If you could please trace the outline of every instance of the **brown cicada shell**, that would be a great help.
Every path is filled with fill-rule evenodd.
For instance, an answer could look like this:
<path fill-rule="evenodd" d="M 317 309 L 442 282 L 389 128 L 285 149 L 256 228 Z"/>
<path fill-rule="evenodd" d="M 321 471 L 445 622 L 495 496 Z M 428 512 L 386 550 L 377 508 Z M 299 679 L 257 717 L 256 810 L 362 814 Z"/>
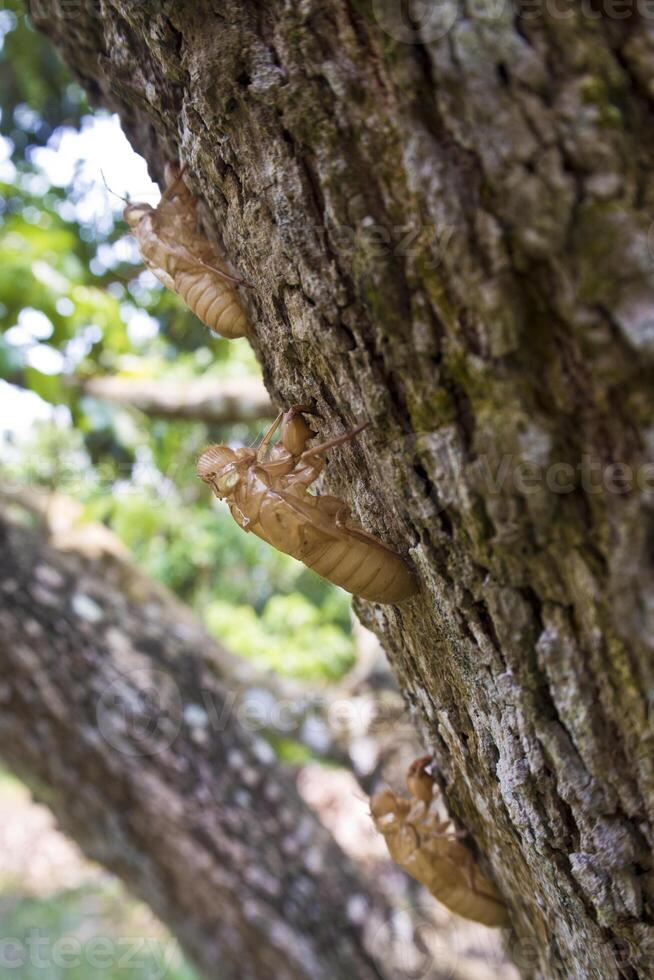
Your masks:
<path fill-rule="evenodd" d="M 279 550 L 294 557 L 331 582 L 360 597 L 382 603 L 397 603 L 416 593 L 417 586 L 411 570 L 402 557 L 353 522 L 346 504 L 338 497 L 308 493 L 308 488 L 318 477 L 325 465 L 320 454 L 351 439 L 366 426 L 361 425 L 342 436 L 308 449 L 306 444 L 315 434 L 303 417 L 310 407 L 298 405 L 280 414 L 266 434 L 258 451 L 244 448 L 235 450 L 223 445 L 214 445 L 205 450 L 198 462 L 198 475 L 211 486 L 216 496 L 227 500 L 233 517 L 244 530 L 252 532 Z M 281 439 L 268 456 L 268 445 L 281 423 Z"/>
<path fill-rule="evenodd" d="M 248 335 L 249 325 L 233 284 L 243 283 L 220 268 L 221 259 L 216 249 L 197 229 L 196 200 L 189 193 L 183 182 L 183 170 L 167 168 L 168 183 L 156 209 L 145 203 L 129 203 L 124 210 L 124 218 L 137 241 L 141 255 L 146 265 L 166 287 L 176 292 L 201 321 L 220 336 L 231 339 Z"/>
<path fill-rule="evenodd" d="M 450 821 L 439 816 L 436 811 L 437 801 L 433 780 L 427 771 L 429 756 L 415 761 L 409 769 L 407 780 L 410 795 L 409 799 L 398 797 L 389 789 L 378 792 L 371 798 L 371 812 L 376 829 L 384 836 L 390 855 L 399 866 L 430 891 L 433 896 L 450 910 L 468 919 L 490 926 L 497 927 L 507 925 L 508 917 L 506 906 L 493 884 L 480 870 L 471 851 L 460 839 L 462 834 L 454 830 Z"/>

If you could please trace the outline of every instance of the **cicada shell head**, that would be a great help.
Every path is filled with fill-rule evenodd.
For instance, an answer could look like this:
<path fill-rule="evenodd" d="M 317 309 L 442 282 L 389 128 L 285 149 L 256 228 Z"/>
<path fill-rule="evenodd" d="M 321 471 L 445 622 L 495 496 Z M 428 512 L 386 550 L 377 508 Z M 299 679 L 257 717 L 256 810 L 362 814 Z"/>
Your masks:
<path fill-rule="evenodd" d="M 134 202 L 126 205 L 123 212 L 123 218 L 133 233 L 136 231 L 143 217 L 154 210 L 149 204 L 141 202 Z"/>
<path fill-rule="evenodd" d="M 137 243 L 142 258 L 148 268 L 167 289 L 174 289 L 174 280 L 170 270 L 170 253 L 158 232 L 157 226 L 158 210 L 145 203 L 135 203 L 127 206 L 124 211 L 124 218 Z"/>
<path fill-rule="evenodd" d="M 394 861 L 405 868 L 407 861 L 416 849 L 417 843 L 416 835 L 408 821 L 410 808 L 409 801 L 397 796 L 389 789 L 378 791 L 371 799 L 371 812 L 376 830 L 383 835 L 390 853 Z"/>
<path fill-rule="evenodd" d="M 372 796 L 370 802 L 371 813 L 375 822 L 380 821 L 384 818 L 396 815 L 398 799 L 391 789 L 385 789 L 379 791 Z"/>
<path fill-rule="evenodd" d="M 409 801 L 396 795 L 391 789 L 383 789 L 371 796 L 370 805 L 371 813 L 376 829 L 386 837 L 395 833 L 408 816 L 411 805 Z"/>
<path fill-rule="evenodd" d="M 196 467 L 197 474 L 204 482 L 213 483 L 222 473 L 226 468 L 235 465 L 237 458 L 237 452 L 226 445 L 215 444 L 207 448 L 198 459 Z"/>

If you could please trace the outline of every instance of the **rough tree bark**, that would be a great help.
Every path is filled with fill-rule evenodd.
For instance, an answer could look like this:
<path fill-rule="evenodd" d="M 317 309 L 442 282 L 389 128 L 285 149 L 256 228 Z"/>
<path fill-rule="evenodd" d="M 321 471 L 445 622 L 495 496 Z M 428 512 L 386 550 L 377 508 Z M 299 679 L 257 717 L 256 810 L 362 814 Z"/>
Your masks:
<path fill-rule="evenodd" d="M 255 287 L 245 294 L 268 389 L 279 405 L 315 398 L 325 437 L 366 416 L 373 424 L 355 446 L 334 456 L 324 486 L 348 499 L 368 528 L 412 555 L 421 581 L 421 595 L 400 608 L 357 606 L 360 614 L 379 634 L 436 759 L 448 800 L 512 908 L 514 954 L 526 977 L 648 977 L 654 968 L 652 845 L 654 815 L 651 704 L 653 693 L 652 425 L 653 287 L 648 238 L 653 199 L 654 15 L 647 3 L 426 3 L 410 17 L 399 0 L 272 0 L 268 3 L 197 0 L 82 3 L 30 0 L 35 23 L 50 35 L 92 98 L 119 111 L 126 131 L 160 177 L 165 159 L 178 158 L 189 164 L 189 181 L 205 202 L 204 222 L 219 233 L 233 266 Z"/>
<path fill-rule="evenodd" d="M 378 978 L 389 975 L 373 959 L 385 956 L 377 933 L 388 910 L 317 821 L 275 761 L 271 747 L 258 733 L 264 712 L 245 712 L 233 695 L 243 691 L 229 654 L 211 639 L 183 605 L 110 552 L 91 560 L 74 547 L 64 553 L 0 513 L 0 540 L 3 558 L 0 568 L 0 755 L 53 811 L 62 829 L 77 841 L 88 856 L 117 873 L 166 922 L 206 977 L 236 978 Z M 248 717 L 252 727 L 244 729 L 239 720 Z"/>

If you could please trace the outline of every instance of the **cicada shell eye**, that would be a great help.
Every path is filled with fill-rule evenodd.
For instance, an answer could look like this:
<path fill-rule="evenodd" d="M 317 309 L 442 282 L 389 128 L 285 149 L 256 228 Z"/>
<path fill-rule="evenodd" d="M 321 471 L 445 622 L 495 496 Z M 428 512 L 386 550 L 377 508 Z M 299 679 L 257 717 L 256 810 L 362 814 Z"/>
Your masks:
<path fill-rule="evenodd" d="M 241 475 L 233 464 L 223 470 L 217 477 L 214 485 L 217 493 L 221 496 L 229 496 L 236 488 L 241 480 Z"/>
<path fill-rule="evenodd" d="M 214 486 L 216 481 L 226 467 L 234 464 L 237 458 L 236 452 L 227 446 L 217 444 L 209 447 L 202 453 L 196 465 L 196 471 L 198 476 L 205 482 Z"/>
<path fill-rule="evenodd" d="M 138 226 L 139 223 L 143 216 L 154 210 L 148 203 L 133 203 L 126 206 L 123 212 L 123 217 L 126 223 L 133 229 Z"/>

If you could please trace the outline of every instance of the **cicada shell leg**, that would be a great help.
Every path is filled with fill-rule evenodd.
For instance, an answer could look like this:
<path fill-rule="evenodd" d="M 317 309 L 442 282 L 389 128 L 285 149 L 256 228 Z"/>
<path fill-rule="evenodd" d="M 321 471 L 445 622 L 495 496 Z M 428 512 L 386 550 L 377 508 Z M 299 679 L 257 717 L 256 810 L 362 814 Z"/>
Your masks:
<path fill-rule="evenodd" d="M 274 435 L 281 423 L 284 415 L 284 413 L 280 412 L 264 435 L 257 452 L 257 462 L 263 462 L 267 454 L 270 443 Z"/>
<path fill-rule="evenodd" d="M 182 191 L 183 195 L 190 197 L 190 193 L 182 181 L 187 169 L 186 163 L 180 167 L 175 164 L 167 164 L 164 173 L 166 185 L 161 197 L 164 202 L 172 199 Z"/>
<path fill-rule="evenodd" d="M 311 448 L 302 453 L 300 457 L 300 461 L 311 455 L 321 454 L 331 449 L 348 442 L 355 438 L 358 434 L 369 426 L 371 422 L 365 421 L 342 435 Z"/>

